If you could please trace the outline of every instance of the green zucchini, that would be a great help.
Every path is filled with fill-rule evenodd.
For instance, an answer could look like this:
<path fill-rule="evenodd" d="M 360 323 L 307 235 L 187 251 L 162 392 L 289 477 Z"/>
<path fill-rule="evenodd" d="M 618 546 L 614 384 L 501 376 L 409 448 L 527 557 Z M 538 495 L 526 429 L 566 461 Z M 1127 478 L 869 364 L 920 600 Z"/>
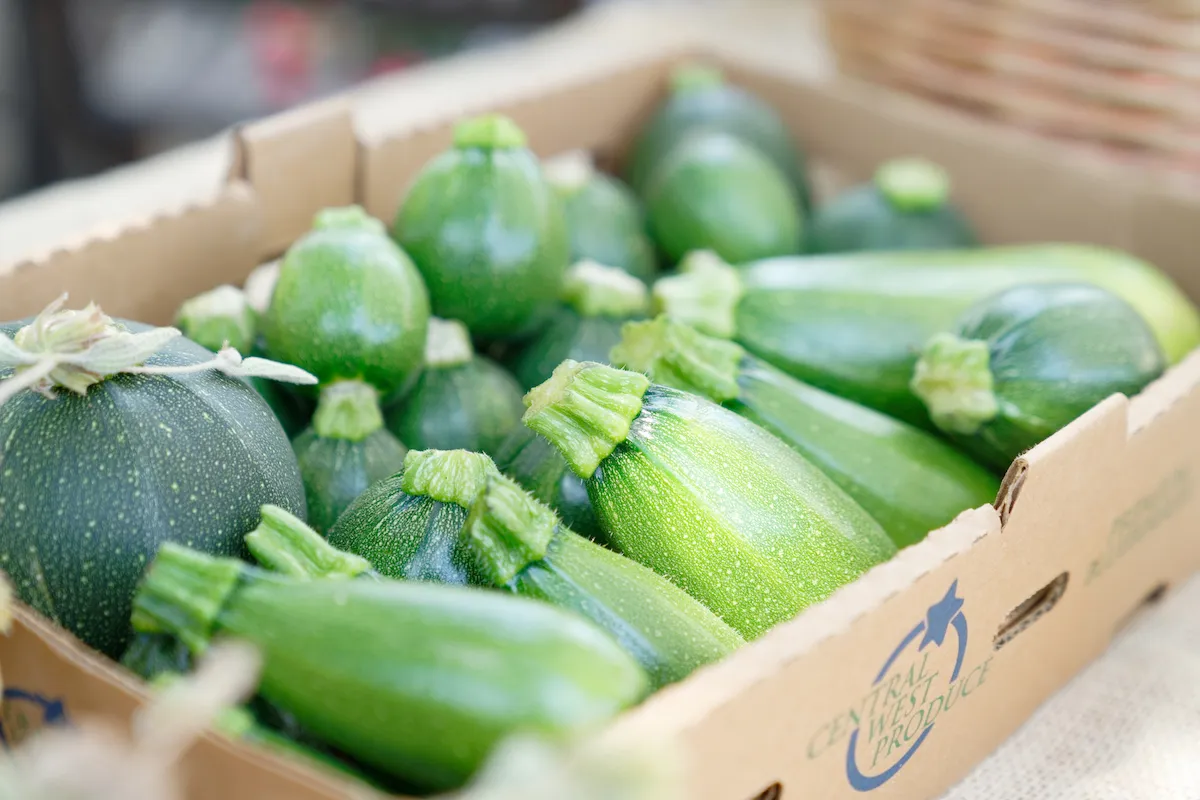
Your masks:
<path fill-rule="evenodd" d="M 372 485 L 396 473 L 402 468 L 407 449 L 383 424 L 377 389 L 361 381 L 341 379 L 324 387 L 310 428 L 293 441 L 305 488 L 309 524 L 322 533 L 328 531 L 353 500 Z"/>
<path fill-rule="evenodd" d="M 738 136 L 767 155 L 792 184 L 805 214 L 813 207 L 804 157 L 779 115 L 766 103 L 746 89 L 728 84 L 720 70 L 694 64 L 684 64 L 672 74 L 669 96 L 641 132 L 634 146 L 627 170 L 628 181 L 637 193 L 644 193 L 652 173 L 681 139 L 698 130 L 718 130 Z"/>
<path fill-rule="evenodd" d="M 413 388 L 403 399 L 388 410 L 387 425 L 391 432 L 408 446 L 418 449 L 461 449 L 491 453 L 500 446 L 512 430 L 518 427 L 523 410 L 522 389 L 513 376 L 489 358 L 476 354 L 464 324 L 455 320 L 442 320 L 435 317 L 430 319 L 424 370 Z"/>
<path fill-rule="evenodd" d="M 354 501 L 327 534 L 328 541 L 336 548 L 364 558 L 382 574 L 390 578 L 424 580 L 464 585 L 469 579 L 470 562 L 461 547 L 461 531 L 469 509 L 488 475 L 497 473 L 495 465 L 487 455 L 462 451 L 412 451 L 406 456 L 403 472 L 372 486 Z"/>
<path fill-rule="evenodd" d="M 544 163 L 545 177 L 558 196 L 564 212 L 570 244 L 571 263 L 588 260 L 616 267 L 647 283 L 653 280 L 658 271 L 657 259 L 654 246 L 646 232 L 645 216 L 637 197 L 617 179 L 596 170 L 589 155 L 582 152 L 573 152 Z"/>
<path fill-rule="evenodd" d="M 568 272 L 563 293 L 563 304 L 546 326 L 529 344 L 512 364 L 513 373 L 522 386 L 530 388 L 543 382 L 550 377 L 555 367 L 565 359 L 607 362 L 610 349 L 620 340 L 620 327 L 626 320 L 643 317 L 649 306 L 648 291 L 643 283 L 616 268 L 586 261 L 575 264 Z"/>
<path fill-rule="evenodd" d="M 476 501 L 463 532 L 482 582 L 519 595 L 543 600 L 586 617 L 607 632 L 646 669 L 655 688 L 683 679 L 698 667 L 725 657 L 745 641 L 703 605 L 656 573 L 620 555 L 591 542 L 562 525 L 553 511 L 505 477 L 491 476 Z"/>
<path fill-rule="evenodd" d="M 1006 469 L 1012 460 L 1115 392 L 1132 396 L 1161 375 L 1167 365 L 1153 333 L 1129 304 L 1109 292 L 1086 284 L 1015 287 L 985 300 L 964 314 L 954 331 L 932 336 L 917 361 L 912 380 L 913 392 L 925 402 L 936 425 L 965 449 L 998 469 Z"/>
<path fill-rule="evenodd" d="M 136 630 L 174 634 L 199 654 L 215 636 L 230 636 L 256 645 L 263 659 L 259 694 L 294 715 L 301 724 L 348 755 L 426 791 L 449 790 L 466 782 L 502 738 L 521 733 L 557 737 L 574 735 L 601 724 L 647 694 L 647 674 L 610 637 L 585 620 L 546 604 L 478 589 L 407 581 L 301 581 L 259 571 L 233 559 L 215 558 L 169 544 L 160 550 L 137 594 L 132 621 Z"/>
<path fill-rule="evenodd" d="M 804 382 L 926 428 L 931 426 L 927 411 L 908 387 L 919 351 L 932 335 L 952 329 L 958 317 L 975 303 L 1002 290 L 1023 284 L 1081 282 L 1107 289 L 1130 303 L 1152 328 L 1169 362 L 1174 364 L 1200 343 L 1200 319 L 1193 305 L 1168 278 L 1144 262 L 1121 252 L 1083 245 L 1053 244 L 935 252 L 863 253 L 768 260 L 734 269 L 720 263 L 710 254 L 694 254 L 685 264 L 691 272 L 660 280 L 652 290 L 656 309 L 709 335 L 734 339 L 754 354 Z"/>
<path fill-rule="evenodd" d="M 811 217 L 807 238 L 808 252 L 823 253 L 876 250 L 932 250 L 974 247 L 979 242 L 968 220 L 949 200 L 949 179 L 942 167 L 922 159 L 898 159 L 882 164 L 870 183 L 851 188 L 817 209 Z"/>
<path fill-rule="evenodd" d="M 725 132 L 701 130 L 681 140 L 663 159 L 647 183 L 645 197 L 650 233 L 672 264 L 694 249 L 711 249 L 733 264 L 801 252 L 803 214 L 785 177 L 766 156 L 742 140 Z"/>
<path fill-rule="evenodd" d="M 569 259 L 569 244 L 565 219 L 557 197 L 544 180 L 537 158 L 527 149 L 525 135 L 509 118 L 487 115 L 461 123 L 455 133 L 454 146 L 425 167 L 408 191 L 392 227 L 393 237 L 413 256 L 430 290 L 434 313 L 444 318 L 462 320 L 476 337 L 488 339 L 518 338 L 531 332 L 554 306 Z"/>
<path fill-rule="evenodd" d="M 625 325 L 622 342 L 613 350 L 613 363 L 646 374 L 652 381 L 706 397 L 768 430 L 820 468 L 880 523 L 897 547 L 912 545 L 965 510 L 993 503 L 1000 487 L 997 477 L 933 435 L 875 411 L 797 381 L 729 341 L 710 338 L 686 326 L 661 317 L 651 322 L 635 322 Z"/>
<path fill-rule="evenodd" d="M 652 383 L 643 375 L 598 364 L 567 362 L 560 366 L 549 381 L 529 392 L 525 423 L 558 447 L 577 476 L 585 479 L 590 498 L 611 544 L 623 553 L 664 575 L 710 608 L 747 639 L 753 638 L 893 555 L 896 548 L 872 517 L 800 454 L 749 421 L 702 398 Z"/>
<path fill-rule="evenodd" d="M 120 659 L 120 664 L 138 676 L 149 681 L 165 674 L 184 673 L 190 671 L 192 664 L 191 654 L 187 647 L 175 637 L 167 634 L 151 633 L 135 634 Z"/>
<path fill-rule="evenodd" d="M 323 384 L 339 380 L 362 380 L 376 387 L 385 398 L 403 389 L 420 369 L 429 314 L 429 298 L 421 278 L 409 257 L 388 239 L 383 225 L 357 206 L 322 210 L 316 217 L 313 230 L 295 243 L 284 257 L 262 327 L 267 351 L 272 358 L 302 367 L 317 376 Z"/>
<path fill-rule="evenodd" d="M 512 432 L 497 454 L 495 463 L 503 474 L 515 480 L 538 500 L 553 508 L 571 529 L 595 541 L 605 542 L 605 536 L 600 527 L 583 481 L 568 468 L 566 461 L 557 448 L 522 424 Z"/>

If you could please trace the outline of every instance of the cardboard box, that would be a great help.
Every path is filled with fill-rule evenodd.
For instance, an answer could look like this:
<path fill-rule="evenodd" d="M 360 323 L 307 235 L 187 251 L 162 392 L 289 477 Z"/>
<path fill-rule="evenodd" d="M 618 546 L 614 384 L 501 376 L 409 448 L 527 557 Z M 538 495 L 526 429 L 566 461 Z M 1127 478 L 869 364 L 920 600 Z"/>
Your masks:
<path fill-rule="evenodd" d="M 1200 537 L 1193 535 L 1200 483 L 1200 353 L 1195 353 L 1134 399 L 1113 396 L 1012 464 L 995 506 L 965 511 L 957 520 L 729 658 L 656 695 L 596 735 L 619 741 L 673 741 L 689 760 L 687 797 L 708 800 L 793 797 L 931 798 L 950 786 L 1015 730 L 1044 699 L 1097 656 L 1131 615 L 1200 567 Z M 778 107 L 810 154 L 847 180 L 865 177 L 884 157 L 917 153 L 934 157 L 952 172 L 958 199 L 990 243 L 1070 239 L 1124 248 L 1157 264 L 1200 299 L 1192 233 L 1200 222 L 1200 200 L 1110 165 L 1101 165 L 933 107 L 850 82 L 816 82 L 757 55 L 625 12 L 594 17 L 531 44 L 433 68 L 409 79 L 378 85 L 346 101 L 301 110 L 242 130 L 236 167 L 226 188 L 201 203 L 0 273 L 0 319 L 29 315 L 67 288 L 78 302 L 94 297 L 109 313 L 165 323 L 181 299 L 223 281 L 239 282 L 257 263 L 278 255 L 322 206 L 356 200 L 389 220 L 407 183 L 426 160 L 449 143 L 452 123 L 463 114 L 494 109 L 514 116 L 543 155 L 582 146 L 615 160 L 662 94 L 669 69 L 684 58 L 703 53 Z M 0 640 L 6 685 L 2 734 L 18 738 L 26 729 L 96 713 L 125 721 L 145 696 L 137 683 L 25 608 L 11 637 Z M 351 796 L 346 784 L 215 736 L 197 746 L 185 762 L 194 798 L 326 800 Z"/>

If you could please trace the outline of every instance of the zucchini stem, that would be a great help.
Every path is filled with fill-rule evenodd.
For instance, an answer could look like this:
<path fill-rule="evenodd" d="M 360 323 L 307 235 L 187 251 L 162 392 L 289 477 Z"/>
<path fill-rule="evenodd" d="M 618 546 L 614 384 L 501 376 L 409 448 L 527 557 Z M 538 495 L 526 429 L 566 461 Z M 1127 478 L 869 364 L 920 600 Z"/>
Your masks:
<path fill-rule="evenodd" d="M 175 636 L 195 654 L 200 655 L 207 649 L 216 620 L 242 576 L 245 565 L 237 559 L 213 557 L 171 542 L 163 543 L 145 576 L 134 598 L 131 622 L 136 631 L 148 633 L 167 633 Z"/>
<path fill-rule="evenodd" d="M 719 68 L 699 63 L 687 63 L 675 69 L 671 76 L 671 87 L 673 92 L 682 92 L 710 88 L 726 84 L 724 73 Z"/>
<path fill-rule="evenodd" d="M 255 314 L 242 290 L 229 285 L 223 285 L 185 301 L 177 312 L 176 323 L 185 336 L 200 345 L 215 352 L 229 346 L 244 354 L 249 352 L 254 343 L 256 322 Z"/>
<path fill-rule="evenodd" d="M 565 195 L 572 196 L 585 188 L 594 177 L 596 172 L 592 154 L 585 150 L 579 149 L 566 152 L 543 162 L 542 169 L 545 180 L 554 188 Z"/>
<path fill-rule="evenodd" d="M 525 425 L 543 436 L 561 452 L 574 473 L 582 479 L 590 478 L 603 460 L 627 437 L 633 421 L 642 411 L 642 398 L 651 383 L 644 375 L 593 362 L 580 363 L 569 359 L 561 363 L 547 381 L 531 390 L 525 397 L 527 410 L 522 419 Z"/>
<path fill-rule="evenodd" d="M 652 288 L 653 310 L 711 336 L 728 339 L 736 334 L 736 310 L 744 291 L 741 279 L 736 270 L 711 252 L 697 251 L 687 255 L 680 265 L 680 274 L 660 279 Z"/>
<path fill-rule="evenodd" d="M 613 364 L 648 375 L 653 382 L 703 396 L 719 404 L 736 398 L 740 392 L 738 380 L 746 353 L 742 347 L 732 342 L 707 336 L 686 325 L 673 321 L 664 315 L 650 321 L 630 321 L 621 328 L 622 339 L 611 351 L 610 358 Z"/>
<path fill-rule="evenodd" d="M 425 352 L 425 365 L 429 368 L 447 368 L 467 363 L 473 359 L 475 352 L 466 326 L 460 321 L 431 317 L 428 324 Z"/>
<path fill-rule="evenodd" d="M 927 343 L 916 365 L 910 385 L 912 390 L 925 404 L 935 425 L 947 433 L 971 435 L 996 416 L 999 409 L 994 389 L 994 379 L 990 369 L 990 356 L 987 342 L 980 340 L 970 340 L 946 333 L 936 335 Z"/>
<path fill-rule="evenodd" d="M 500 473 L 490 457 L 484 454 L 462 450 L 441 451 L 437 450 L 411 451 L 406 455 L 400 488 L 409 495 L 429 497 L 439 502 L 453 503 L 469 510 L 489 477 Z"/>
<path fill-rule="evenodd" d="M 347 206 L 327 208 L 320 211 L 314 216 L 313 230 L 360 230 L 386 236 L 387 232 L 383 222 L 373 217 L 361 205 L 351 205 Z"/>
<path fill-rule="evenodd" d="M 378 397 L 378 391 L 372 386 L 361 380 L 338 380 L 323 388 L 312 422 L 313 428 L 319 437 L 331 439 L 339 439 L 358 442 L 363 440 L 383 427 L 383 417 Z"/>
<path fill-rule="evenodd" d="M 371 564 L 359 556 L 339 550 L 331 545 L 315 531 L 295 516 L 280 507 L 270 504 L 262 506 L 260 526 L 245 536 L 246 545 L 256 560 L 265 568 L 299 579 L 354 578 L 372 569 Z"/>
<path fill-rule="evenodd" d="M 454 130 L 454 144 L 457 149 L 476 148 L 490 150 L 524 148 L 528 142 L 524 133 L 511 118 L 497 114 L 488 114 L 469 119 L 461 123 Z"/>
<path fill-rule="evenodd" d="M 536 500 L 513 481 L 499 474 L 488 478 L 485 486 L 472 507 L 464 528 L 477 567 L 491 585 L 505 587 L 528 565 L 543 559 L 560 523 L 557 516 L 550 508 Z"/>
<path fill-rule="evenodd" d="M 563 301 L 581 316 L 592 318 L 597 317 L 626 318 L 645 313 L 648 309 L 649 299 L 645 283 L 618 268 L 603 265 L 591 260 L 582 260 L 573 265 L 566 273 L 562 294 Z"/>
<path fill-rule="evenodd" d="M 890 204 L 901 211 L 916 212 L 932 211 L 944 205 L 948 198 L 950 186 L 948 174 L 942 167 L 925 159 L 915 158 L 889 160 L 879 167 L 875 175 L 875 183 L 879 191 Z"/>

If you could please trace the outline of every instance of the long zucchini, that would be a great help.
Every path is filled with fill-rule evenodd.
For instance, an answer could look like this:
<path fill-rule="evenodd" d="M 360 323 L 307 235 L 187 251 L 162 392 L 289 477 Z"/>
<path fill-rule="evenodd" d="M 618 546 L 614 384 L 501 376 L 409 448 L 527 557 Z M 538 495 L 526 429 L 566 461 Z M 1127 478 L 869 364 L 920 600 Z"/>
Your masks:
<path fill-rule="evenodd" d="M 576 475 L 586 480 L 589 496 L 610 542 L 621 552 L 664 575 L 706 605 L 749 640 L 893 555 L 895 547 L 872 517 L 804 457 L 756 425 L 702 398 L 651 383 L 644 375 L 597 364 L 566 361 L 547 382 L 527 394 L 525 424 L 557 446 Z"/>
<path fill-rule="evenodd" d="M 708 337 L 686 326 L 661 317 L 652 322 L 627 322 L 621 344 L 613 350 L 613 363 L 647 374 L 653 381 L 704 396 L 767 429 L 819 467 L 881 524 L 897 546 L 903 547 L 921 540 L 928 532 L 949 522 L 961 511 L 993 502 L 1000 487 L 997 477 L 933 435 L 868 408 L 804 384 L 750 354 L 735 343 Z"/>
<path fill-rule="evenodd" d="M 1130 303 L 1149 324 L 1170 364 L 1178 361 L 1200 343 L 1200 319 L 1194 306 L 1168 278 L 1146 263 L 1124 253 L 1084 245 L 1052 244 L 956 251 L 853 254 L 774 259 L 732 269 L 708 255 L 692 254 L 687 273 L 658 281 L 653 292 L 657 309 L 710 335 L 735 339 L 751 352 L 805 382 L 902 419 L 929 427 L 928 413 L 908 388 L 918 353 L 932 335 L 952 329 L 959 315 L 983 298 L 1020 284 L 1078 282 L 1105 288 Z"/>

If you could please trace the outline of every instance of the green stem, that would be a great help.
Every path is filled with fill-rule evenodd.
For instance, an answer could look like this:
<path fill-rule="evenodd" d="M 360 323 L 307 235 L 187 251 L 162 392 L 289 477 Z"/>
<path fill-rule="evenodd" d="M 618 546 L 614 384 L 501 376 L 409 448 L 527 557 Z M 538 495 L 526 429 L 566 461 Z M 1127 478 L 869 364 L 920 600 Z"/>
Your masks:
<path fill-rule="evenodd" d="M 431 317 L 428 324 L 425 354 L 425 366 L 432 368 L 446 368 L 471 362 L 475 354 L 467 327 L 458 320 L 449 320 Z"/>
<path fill-rule="evenodd" d="M 264 505 L 261 510 L 261 521 L 258 527 L 244 537 L 252 556 L 264 567 L 296 579 L 354 578 L 371 569 L 371 565 L 366 559 L 337 549 L 298 518 L 278 506 Z"/>
<path fill-rule="evenodd" d="M 313 230 L 361 230 L 386 235 L 386 228 L 381 221 L 373 217 L 360 205 L 349 205 L 349 206 L 325 208 L 314 215 Z"/>
<path fill-rule="evenodd" d="M 722 403 L 737 397 L 740 391 L 738 381 L 745 350 L 731 341 L 709 337 L 685 325 L 661 316 L 652 321 L 626 323 L 621 329 L 622 339 L 611 353 L 611 361 L 616 365 L 645 374 L 655 383 L 669 386 L 703 396 L 717 403 Z"/>
<path fill-rule="evenodd" d="M 648 296 L 645 284 L 640 280 L 618 268 L 602 265 L 594 261 L 584 260 L 573 265 L 566 273 L 562 294 L 563 301 L 583 317 L 597 317 L 626 318 L 645 313 L 648 307 Z"/>
<path fill-rule="evenodd" d="M 197 656 L 206 650 L 217 618 L 242 576 L 245 565 L 236 559 L 215 557 L 169 542 L 163 544 L 146 574 L 134 598 L 131 623 L 138 632 L 173 634 Z"/>
<path fill-rule="evenodd" d="M 528 143 L 525 134 L 511 118 L 497 114 L 489 114 L 469 119 L 461 123 L 454 130 L 454 146 L 459 149 L 478 148 L 490 150 L 523 148 Z"/>
<path fill-rule="evenodd" d="M 697 63 L 689 63 L 676 68 L 671 77 L 671 87 L 674 92 L 690 91 L 724 85 L 726 81 L 723 73 L 719 68 Z"/>
<path fill-rule="evenodd" d="M 660 279 L 653 287 L 653 303 L 655 313 L 662 313 L 678 322 L 688 325 L 708 335 L 726 339 L 731 338 L 736 334 L 736 310 L 745 289 L 736 269 L 720 260 L 714 253 L 699 251 L 688 255 L 680 265 L 680 274 Z"/>
<path fill-rule="evenodd" d="M 475 502 L 463 529 L 479 571 L 493 586 L 504 587 L 528 565 L 543 559 L 559 524 L 556 514 L 547 506 L 536 500 L 510 479 L 499 475 L 490 477 Z"/>
<path fill-rule="evenodd" d="M 185 336 L 204 347 L 215 352 L 227 345 L 246 355 L 254 344 L 255 332 L 255 314 L 242 290 L 228 285 L 223 285 L 185 301 L 177 313 L 176 324 Z"/>
<path fill-rule="evenodd" d="M 999 411 L 998 401 L 994 392 L 994 380 L 990 368 L 990 355 L 987 341 L 967 340 L 943 332 L 935 336 L 927 343 L 916 365 L 911 383 L 911 389 L 925 404 L 934 423 L 945 432 L 967 435 L 974 434 L 981 426 L 995 417 Z"/>
<path fill-rule="evenodd" d="M 445 451 L 433 450 L 419 451 L 410 451 L 405 458 L 403 473 L 401 477 L 401 489 L 408 495 L 429 497 L 439 502 L 456 504 L 466 509 L 470 509 L 489 477 L 500 474 L 490 457 L 484 454 L 460 450 Z"/>
<path fill-rule="evenodd" d="M 945 204 L 949 193 L 949 178 L 945 170 L 935 163 L 919 158 L 907 158 L 888 161 L 879 167 L 875 175 L 875 184 L 883 196 L 898 210 L 914 212 L 931 211 Z"/>
<path fill-rule="evenodd" d="M 383 426 L 383 419 L 376 388 L 360 380 L 340 380 L 330 384 L 322 389 L 312 423 L 317 435 L 323 438 L 348 440 L 354 442 L 362 441 Z"/>
<path fill-rule="evenodd" d="M 522 420 L 526 426 L 540 434 L 558 448 L 575 474 L 584 480 L 592 476 L 602 460 L 626 439 L 633 421 L 642 411 L 642 398 L 651 384 L 647 376 L 592 362 L 579 363 L 568 359 L 560 364 L 546 382 L 532 389 L 525 397 L 526 412 Z"/>

